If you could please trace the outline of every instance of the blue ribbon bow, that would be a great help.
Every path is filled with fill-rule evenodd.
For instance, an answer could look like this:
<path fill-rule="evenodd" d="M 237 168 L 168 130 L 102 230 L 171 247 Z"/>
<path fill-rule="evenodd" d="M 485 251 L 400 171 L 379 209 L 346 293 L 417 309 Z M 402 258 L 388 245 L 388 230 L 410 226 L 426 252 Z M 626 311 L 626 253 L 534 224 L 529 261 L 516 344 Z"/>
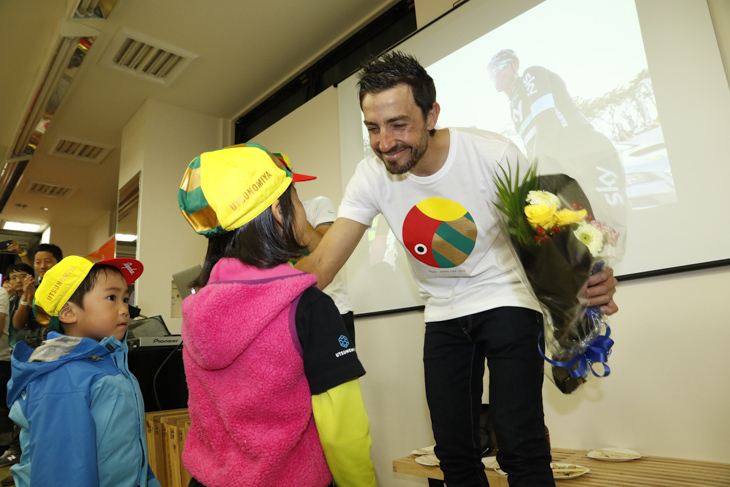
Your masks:
<path fill-rule="evenodd" d="M 582 354 L 577 355 L 568 361 L 554 361 L 546 357 L 540 346 L 540 341 L 542 337 L 542 332 L 538 343 L 538 349 L 541 355 L 546 361 L 552 365 L 567 368 L 571 377 L 576 378 L 587 378 L 589 368 L 595 377 L 607 377 L 610 373 L 610 368 L 606 363 L 611 353 L 611 348 L 615 342 L 610 337 L 610 327 L 606 324 L 606 334 L 596 337 Z M 603 373 L 599 375 L 593 368 L 594 363 L 600 363 L 603 367 Z M 578 365 L 574 368 L 577 363 Z"/>

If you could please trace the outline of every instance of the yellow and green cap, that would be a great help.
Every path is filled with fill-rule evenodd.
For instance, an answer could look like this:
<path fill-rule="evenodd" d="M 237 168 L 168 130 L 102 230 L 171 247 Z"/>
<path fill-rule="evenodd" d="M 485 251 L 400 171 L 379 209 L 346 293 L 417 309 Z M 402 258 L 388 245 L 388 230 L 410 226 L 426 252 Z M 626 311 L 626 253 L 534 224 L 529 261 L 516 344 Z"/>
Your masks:
<path fill-rule="evenodd" d="M 287 157 L 282 154 L 272 154 L 263 146 L 253 143 L 247 143 L 201 154 L 190 163 L 183 177 L 178 194 L 179 207 L 184 217 L 197 233 L 209 237 L 226 233 L 242 226 L 258 216 L 283 194 L 292 182 L 306 181 L 316 178 L 293 173 Z"/>
<path fill-rule="evenodd" d="M 120 258 L 94 261 L 87 257 L 75 256 L 67 256 L 47 271 L 36 291 L 33 303 L 33 310 L 38 322 L 53 331 L 60 331 L 59 315 L 61 310 L 95 265 L 109 265 L 117 268 L 123 275 L 129 287 L 143 273 L 143 265 L 139 261 L 129 258 Z"/>

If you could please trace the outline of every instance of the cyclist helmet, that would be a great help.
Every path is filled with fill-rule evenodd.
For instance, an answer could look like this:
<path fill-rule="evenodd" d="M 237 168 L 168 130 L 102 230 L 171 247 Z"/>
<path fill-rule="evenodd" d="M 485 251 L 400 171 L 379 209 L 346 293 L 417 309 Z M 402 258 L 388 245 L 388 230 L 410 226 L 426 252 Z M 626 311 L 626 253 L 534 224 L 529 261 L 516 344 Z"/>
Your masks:
<path fill-rule="evenodd" d="M 497 72 L 501 71 L 506 66 L 513 62 L 517 63 L 519 62 L 518 58 L 516 54 L 513 50 L 509 49 L 504 49 L 495 54 L 489 63 L 488 68 L 488 72 L 490 77 L 494 78 Z"/>

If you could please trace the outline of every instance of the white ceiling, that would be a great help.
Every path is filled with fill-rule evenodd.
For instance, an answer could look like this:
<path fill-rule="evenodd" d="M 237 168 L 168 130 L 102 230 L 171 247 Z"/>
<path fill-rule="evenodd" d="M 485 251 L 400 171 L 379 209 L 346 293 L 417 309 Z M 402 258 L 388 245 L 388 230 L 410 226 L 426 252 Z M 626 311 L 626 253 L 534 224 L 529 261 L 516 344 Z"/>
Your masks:
<path fill-rule="evenodd" d="M 115 8 L 107 20 L 70 20 L 79 0 L 0 0 L 0 154 L 2 166 L 39 84 L 45 63 L 57 41 L 61 23 L 68 20 L 100 31 L 98 35 L 18 184 L 0 215 L 0 219 L 33 223 L 71 225 L 87 228 L 116 208 L 121 134 L 124 126 L 148 98 L 216 117 L 232 120 L 254 106 L 398 0 L 118 0 Z M 199 56 L 168 86 L 140 79 L 99 63 L 107 47 L 121 28 Z M 114 148 L 100 164 L 53 156 L 46 153 L 56 134 Z M 56 198 L 25 193 L 31 180 L 76 188 L 69 198 Z"/>

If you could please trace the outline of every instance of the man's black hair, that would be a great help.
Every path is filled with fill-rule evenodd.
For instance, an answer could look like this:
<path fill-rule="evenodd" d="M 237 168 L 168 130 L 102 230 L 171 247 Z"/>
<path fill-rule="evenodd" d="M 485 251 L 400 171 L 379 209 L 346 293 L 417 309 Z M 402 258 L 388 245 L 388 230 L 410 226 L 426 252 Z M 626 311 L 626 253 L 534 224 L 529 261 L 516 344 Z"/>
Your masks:
<path fill-rule="evenodd" d="M 20 262 L 21 263 L 16 263 L 9 265 L 6 271 L 7 276 L 14 272 L 24 272 L 30 275 L 34 275 L 34 271 L 32 267 L 27 264 Z"/>
<path fill-rule="evenodd" d="M 244 263 L 259 268 L 271 268 L 298 258 L 302 255 L 303 246 L 298 242 L 294 231 L 295 215 L 295 210 L 292 198 L 292 186 L 290 185 L 279 198 L 282 215 L 282 227 L 276 221 L 270 207 L 265 210 L 255 218 L 239 228 L 222 235 L 214 236 L 209 239 L 207 252 L 202 272 L 189 286 L 199 288 L 207 284 L 213 266 L 222 258 L 235 258 Z"/>
<path fill-rule="evenodd" d="M 410 87 L 416 104 L 421 110 L 425 120 L 436 101 L 436 88 L 432 78 L 414 56 L 397 51 L 393 51 L 382 56 L 366 60 L 362 65 L 359 74 L 358 90 L 361 107 L 364 96 L 368 94 L 376 94 L 395 87 L 404 83 Z M 430 131 L 431 136 L 435 133 L 435 129 Z"/>
<path fill-rule="evenodd" d="M 51 253 L 58 263 L 63 259 L 63 254 L 61 248 L 53 244 L 39 244 L 33 254 L 34 258 L 37 253 L 45 251 Z"/>

